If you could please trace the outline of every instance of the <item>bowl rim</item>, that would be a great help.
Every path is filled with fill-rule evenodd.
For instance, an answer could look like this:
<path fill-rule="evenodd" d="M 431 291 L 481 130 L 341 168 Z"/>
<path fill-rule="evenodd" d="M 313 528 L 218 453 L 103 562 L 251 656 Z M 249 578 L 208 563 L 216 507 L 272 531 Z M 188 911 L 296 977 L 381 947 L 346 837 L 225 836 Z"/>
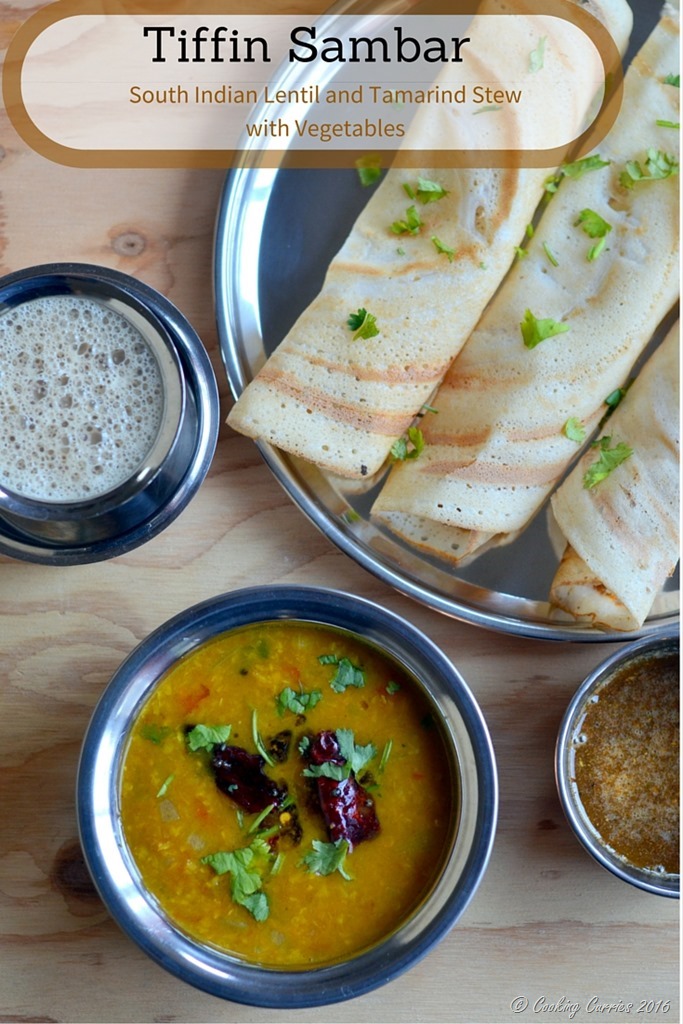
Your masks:
<path fill-rule="evenodd" d="M 603 660 L 588 674 L 574 694 L 563 715 L 557 737 L 555 751 L 555 777 L 558 794 L 566 818 L 576 838 L 597 863 L 617 877 L 642 890 L 659 896 L 678 899 L 680 895 L 680 875 L 666 874 L 660 875 L 634 866 L 614 852 L 598 836 L 582 807 L 575 784 L 571 780 L 570 765 L 571 736 L 577 718 L 590 695 L 605 685 L 620 668 L 650 653 L 680 652 L 680 626 L 676 623 L 667 627 L 662 633 L 643 637 L 626 644 Z"/>
<path fill-rule="evenodd" d="M 153 631 L 122 662 L 95 708 L 83 742 L 77 773 L 76 794 L 78 828 L 85 861 L 103 902 L 122 930 L 158 964 L 199 989 L 238 1003 L 275 1008 L 313 1007 L 353 998 L 389 982 L 419 961 L 452 928 L 472 899 L 489 863 L 497 822 L 498 783 L 494 751 L 484 717 L 470 689 L 454 665 L 426 635 L 394 613 L 369 600 L 341 591 L 309 586 L 276 585 L 252 587 L 224 593 L 187 608 Z M 459 717 L 466 737 L 463 747 L 477 779 L 476 792 L 471 797 L 464 833 L 470 844 L 463 850 L 453 843 L 449 859 L 427 898 L 402 925 L 385 940 L 345 961 L 304 969 L 276 968 L 251 964 L 193 940 L 159 913 L 152 896 L 142 894 L 135 881 L 133 863 L 116 820 L 119 766 L 130 723 L 166 667 L 213 636 L 251 623 L 288 619 L 314 622 L 351 631 L 395 658 L 398 643 L 409 661 L 430 667 L 429 678 L 420 682 L 448 723 L 450 715 Z M 444 687 L 446 711 L 442 708 L 440 686 Z"/>

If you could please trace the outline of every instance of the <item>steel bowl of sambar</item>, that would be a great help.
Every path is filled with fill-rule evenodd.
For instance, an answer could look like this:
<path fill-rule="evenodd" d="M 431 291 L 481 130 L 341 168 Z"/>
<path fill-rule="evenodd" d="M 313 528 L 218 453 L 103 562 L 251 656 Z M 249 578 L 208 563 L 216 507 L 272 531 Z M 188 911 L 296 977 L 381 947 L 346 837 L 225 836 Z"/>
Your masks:
<path fill-rule="evenodd" d="M 105 905 L 126 934 L 166 970 L 204 991 L 235 1002 L 278 1008 L 315 1006 L 352 998 L 385 984 L 417 963 L 449 932 L 471 900 L 487 868 L 496 826 L 498 791 L 494 752 L 484 718 L 462 675 L 426 635 L 379 605 L 336 590 L 276 585 L 229 592 L 188 609 L 154 631 L 121 664 L 96 707 L 82 746 L 77 787 L 79 830 L 86 862 Z"/>

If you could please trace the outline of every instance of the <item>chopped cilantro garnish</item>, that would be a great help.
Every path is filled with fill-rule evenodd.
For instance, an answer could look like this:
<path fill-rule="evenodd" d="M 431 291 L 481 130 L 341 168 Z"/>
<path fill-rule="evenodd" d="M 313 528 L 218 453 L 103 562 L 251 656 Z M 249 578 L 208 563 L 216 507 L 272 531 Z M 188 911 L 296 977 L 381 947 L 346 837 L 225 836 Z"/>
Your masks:
<path fill-rule="evenodd" d="M 394 681 L 389 681 L 385 687 L 386 691 L 389 695 L 393 695 L 401 690 L 400 684 Z"/>
<path fill-rule="evenodd" d="M 633 449 L 625 443 L 620 442 L 610 448 L 611 436 L 606 436 L 592 443 L 591 447 L 597 448 L 599 452 L 598 459 L 589 466 L 583 477 L 583 488 L 591 489 L 602 481 L 618 466 L 633 454 Z"/>
<path fill-rule="evenodd" d="M 357 340 L 361 338 L 367 340 L 378 335 L 380 332 L 377 326 L 376 317 L 363 308 L 359 308 L 357 313 L 351 313 L 347 320 L 347 325 L 353 333 L 353 340 Z"/>
<path fill-rule="evenodd" d="M 575 179 L 582 177 L 585 173 L 603 168 L 610 165 L 611 161 L 602 159 L 598 153 L 579 160 L 563 165 L 561 169 L 563 175 Z"/>
<path fill-rule="evenodd" d="M 376 755 L 376 749 L 373 743 L 362 746 L 356 745 L 353 731 L 348 729 L 337 729 L 335 733 L 341 754 L 345 758 L 346 766 L 357 776 L 371 759 Z"/>
<path fill-rule="evenodd" d="M 607 239 L 603 237 L 593 246 L 589 248 L 587 255 L 587 260 L 591 262 L 595 261 L 600 255 L 605 247 Z"/>
<path fill-rule="evenodd" d="M 318 778 L 322 777 L 331 779 L 335 781 L 340 781 L 348 777 L 349 773 L 346 769 L 344 765 L 337 764 L 327 761 L 319 765 L 311 765 L 303 770 L 302 774 L 308 778 Z"/>
<path fill-rule="evenodd" d="M 360 157 L 355 162 L 360 182 L 365 187 L 369 187 L 376 183 L 381 176 L 382 172 L 380 157 L 375 154 Z"/>
<path fill-rule="evenodd" d="M 186 735 L 186 739 L 189 749 L 194 752 L 202 749 L 210 751 L 214 746 L 227 742 L 231 732 L 231 725 L 217 726 L 209 726 L 200 724 L 193 727 Z"/>
<path fill-rule="evenodd" d="M 612 225 L 607 222 L 604 218 L 592 209 L 586 208 L 580 212 L 578 219 L 575 222 L 575 226 L 581 226 L 584 232 L 592 239 L 598 239 L 598 241 L 594 246 L 590 247 L 587 253 L 587 258 L 590 263 L 596 260 L 602 252 L 606 245 L 607 236 L 612 230 Z"/>
<path fill-rule="evenodd" d="M 625 188 L 632 189 L 639 183 L 666 179 L 679 173 L 679 163 L 673 156 L 651 147 L 647 151 L 647 158 L 643 169 L 638 159 L 626 162 L 625 168 L 620 175 L 619 181 Z"/>
<path fill-rule="evenodd" d="M 385 769 L 393 747 L 393 741 L 390 739 L 385 745 L 382 753 L 378 767 L 378 773 L 382 773 Z"/>
<path fill-rule="evenodd" d="M 271 868 L 270 874 L 273 876 L 279 874 L 283 865 L 285 859 L 285 855 L 279 851 Z"/>
<path fill-rule="evenodd" d="M 536 48 L 529 54 L 529 69 L 530 73 L 535 73 L 542 69 L 544 65 L 545 48 L 547 39 L 545 37 L 541 37 Z"/>
<path fill-rule="evenodd" d="M 342 517 L 345 522 L 349 523 L 358 522 L 361 518 L 360 514 L 354 509 L 349 507 L 342 513 Z"/>
<path fill-rule="evenodd" d="M 528 256 L 528 250 L 524 248 L 519 246 L 515 246 L 514 249 L 516 255 L 518 259 L 522 259 Z"/>
<path fill-rule="evenodd" d="M 409 427 L 406 436 L 402 437 L 395 441 L 390 450 L 390 453 L 394 460 L 399 461 L 413 460 L 418 458 L 424 449 L 425 445 L 424 437 L 422 431 L 416 427 Z"/>
<path fill-rule="evenodd" d="M 318 690 L 306 692 L 301 688 L 297 691 L 290 687 L 286 687 L 276 698 L 276 707 L 279 715 L 283 716 L 287 710 L 297 715 L 302 715 L 313 709 L 322 698 L 322 692 Z"/>
<path fill-rule="evenodd" d="M 253 708 L 251 722 L 253 742 L 258 752 L 265 762 L 271 766 L 275 765 L 275 761 L 266 749 L 259 732 L 258 725 L 257 711 Z"/>
<path fill-rule="evenodd" d="M 633 383 L 636 378 L 632 378 L 622 387 L 618 388 L 613 391 L 604 399 L 604 403 L 608 408 L 601 422 L 601 425 L 612 413 L 620 403 Z"/>
<path fill-rule="evenodd" d="M 422 226 L 422 221 L 415 205 L 412 205 L 406 209 L 406 216 L 404 220 L 397 220 L 392 223 L 391 228 L 392 232 L 396 234 L 411 234 L 416 235 Z"/>
<path fill-rule="evenodd" d="M 588 172 L 600 169 L 609 165 L 611 161 L 602 159 L 597 153 L 591 156 L 563 165 L 555 175 L 551 175 L 545 182 L 545 191 L 552 194 L 556 192 L 564 177 L 578 179 Z"/>
<path fill-rule="evenodd" d="M 671 129 L 676 130 L 680 130 L 680 122 L 674 122 L 670 120 L 662 119 L 657 119 L 656 124 L 657 126 Z"/>
<path fill-rule="evenodd" d="M 605 404 L 612 408 L 616 408 L 625 393 L 625 389 L 619 388 L 611 392 L 604 400 Z"/>
<path fill-rule="evenodd" d="M 363 769 L 376 755 L 377 751 L 375 746 L 371 743 L 362 746 L 355 743 L 354 731 L 347 729 L 337 729 L 335 733 L 340 755 L 344 760 L 344 764 L 337 764 L 327 761 L 319 765 L 309 765 L 303 772 L 304 776 L 312 778 L 324 777 L 339 781 L 348 777 L 352 774 L 357 777 Z"/>
<path fill-rule="evenodd" d="M 438 201 L 448 195 L 448 191 L 437 182 L 426 178 L 418 177 L 417 185 L 414 187 L 407 183 L 403 185 L 404 190 L 411 200 L 418 199 L 422 204 L 426 204 Z"/>
<path fill-rule="evenodd" d="M 576 227 L 580 225 L 585 233 L 591 238 L 603 238 L 612 230 L 612 226 L 593 210 L 586 208 L 580 213 L 578 218 L 575 223 Z"/>
<path fill-rule="evenodd" d="M 340 693 L 345 691 L 349 685 L 350 686 L 361 688 L 365 685 L 365 676 L 364 672 L 360 667 L 355 665 L 346 657 L 339 658 L 334 655 L 321 655 L 318 659 L 320 664 L 332 664 L 336 666 L 336 672 L 330 682 L 331 688 L 336 692 Z"/>
<path fill-rule="evenodd" d="M 473 115 L 489 112 L 496 112 L 502 109 L 502 105 L 492 104 L 483 106 L 473 112 Z"/>
<path fill-rule="evenodd" d="M 570 417 L 564 425 L 563 432 L 568 439 L 580 443 L 585 439 L 586 430 L 583 423 L 577 417 Z"/>
<path fill-rule="evenodd" d="M 550 248 L 547 242 L 543 241 L 543 248 L 546 255 L 551 264 L 555 267 L 559 267 L 559 263 L 556 257 Z"/>
<path fill-rule="evenodd" d="M 664 84 L 672 85 L 680 89 L 680 74 L 670 73 L 665 76 L 663 80 Z"/>
<path fill-rule="evenodd" d="M 164 781 L 156 794 L 157 798 L 161 798 L 167 793 L 168 789 L 174 778 L 174 774 L 170 774 Z"/>
<path fill-rule="evenodd" d="M 315 839 L 311 842 L 313 849 L 302 860 L 311 873 L 323 876 L 329 875 L 337 871 L 347 880 L 352 880 L 352 876 L 347 873 L 344 866 L 345 859 L 350 847 L 346 840 L 341 840 L 336 843 L 325 842 Z"/>
<path fill-rule="evenodd" d="M 533 238 L 535 231 L 534 225 L 532 223 L 528 223 L 525 229 L 525 233 L 528 238 Z"/>
<path fill-rule="evenodd" d="M 157 724 L 146 724 L 141 727 L 140 732 L 143 738 L 157 744 L 161 744 L 168 734 L 172 731 L 170 727 L 166 726 L 161 726 Z"/>
<path fill-rule="evenodd" d="M 437 236 L 433 235 L 431 239 L 438 253 L 447 256 L 448 260 L 452 263 L 457 251 L 450 247 L 440 240 Z"/>
<path fill-rule="evenodd" d="M 551 318 L 537 319 L 528 308 L 523 321 L 519 324 L 525 346 L 531 350 L 543 341 L 556 335 L 569 331 L 569 325 L 557 321 Z"/>
<path fill-rule="evenodd" d="M 270 858 L 270 848 L 262 838 L 256 837 L 250 845 L 231 852 L 220 852 L 202 857 L 201 862 L 208 865 L 219 875 L 231 873 L 231 895 L 233 900 L 247 909 L 257 921 L 266 920 L 269 915 L 269 907 L 266 894 L 262 892 L 262 880 L 257 861 Z"/>
<path fill-rule="evenodd" d="M 306 756 L 311 744 L 311 738 L 307 735 L 302 736 L 297 745 L 297 749 L 302 756 Z"/>
<path fill-rule="evenodd" d="M 275 803 L 271 803 L 263 809 L 249 827 L 248 834 L 252 834 L 258 831 L 259 827 L 268 816 L 274 809 L 276 805 Z"/>

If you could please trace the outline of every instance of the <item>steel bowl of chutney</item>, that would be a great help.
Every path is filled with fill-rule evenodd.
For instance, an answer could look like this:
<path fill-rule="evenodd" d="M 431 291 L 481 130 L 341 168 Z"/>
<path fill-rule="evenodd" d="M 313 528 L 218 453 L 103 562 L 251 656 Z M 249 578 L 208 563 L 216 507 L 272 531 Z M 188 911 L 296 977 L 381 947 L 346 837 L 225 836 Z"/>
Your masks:
<path fill-rule="evenodd" d="M 196 988 L 239 1003 L 278 1008 L 317 1006 L 352 998 L 383 985 L 413 966 L 447 935 L 470 902 L 486 870 L 494 838 L 498 799 L 495 757 L 484 717 L 462 675 L 425 634 L 379 605 L 340 591 L 312 587 L 274 586 L 237 590 L 189 608 L 154 631 L 124 660 L 96 706 L 82 746 L 77 787 L 79 830 L 87 865 L 105 905 L 124 932 L 160 965 Z"/>
<path fill-rule="evenodd" d="M 619 878 L 644 891 L 669 898 L 680 897 L 680 662 L 678 627 L 655 636 L 628 643 L 608 657 L 586 678 L 569 704 L 561 724 L 556 745 L 555 770 L 559 795 L 567 820 L 580 842 L 598 863 Z"/>

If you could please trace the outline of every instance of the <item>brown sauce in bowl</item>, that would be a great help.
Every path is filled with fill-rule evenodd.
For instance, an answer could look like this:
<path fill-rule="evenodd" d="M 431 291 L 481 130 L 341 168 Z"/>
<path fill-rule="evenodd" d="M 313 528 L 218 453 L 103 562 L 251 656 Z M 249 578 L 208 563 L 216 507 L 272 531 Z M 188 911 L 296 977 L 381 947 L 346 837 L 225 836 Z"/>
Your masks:
<path fill-rule="evenodd" d="M 585 812 L 604 843 L 634 866 L 655 872 L 679 874 L 680 795 L 679 752 L 679 663 L 677 654 L 666 653 L 658 656 L 649 655 L 624 667 L 588 700 L 575 740 L 575 780 Z"/>

